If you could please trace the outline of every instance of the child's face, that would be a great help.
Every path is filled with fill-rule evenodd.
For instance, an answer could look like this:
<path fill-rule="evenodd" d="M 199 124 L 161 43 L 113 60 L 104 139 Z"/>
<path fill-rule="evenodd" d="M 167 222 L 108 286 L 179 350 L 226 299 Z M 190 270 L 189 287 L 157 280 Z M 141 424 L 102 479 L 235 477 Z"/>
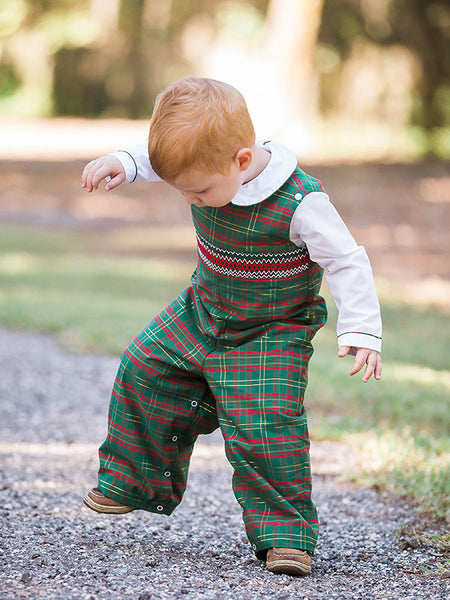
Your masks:
<path fill-rule="evenodd" d="M 228 174 L 221 174 L 219 173 L 210 175 L 195 171 L 181 174 L 171 185 L 181 192 L 188 204 L 199 206 L 222 207 L 228 204 L 237 193 L 243 181 L 242 171 L 238 162 L 233 162 Z"/>

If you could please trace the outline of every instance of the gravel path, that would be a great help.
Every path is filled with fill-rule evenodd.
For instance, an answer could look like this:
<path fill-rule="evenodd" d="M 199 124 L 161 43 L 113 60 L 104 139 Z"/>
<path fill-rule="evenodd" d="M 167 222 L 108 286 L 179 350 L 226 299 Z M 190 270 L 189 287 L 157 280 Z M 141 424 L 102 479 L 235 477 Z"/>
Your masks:
<path fill-rule="evenodd" d="M 336 475 L 349 459 L 349 448 L 332 442 L 313 443 L 313 467 L 315 474 L 315 498 L 321 517 L 321 535 L 310 577 L 299 579 L 270 574 L 254 556 L 246 540 L 238 506 L 231 491 L 231 470 L 225 459 L 219 434 L 201 437 L 194 453 L 188 489 L 181 505 L 170 518 L 140 511 L 117 517 L 99 516 L 82 506 L 81 494 L 96 481 L 97 445 L 104 437 L 108 398 L 118 360 L 96 355 L 72 355 L 47 336 L 0 329 L 0 543 L 0 599 L 166 600 L 186 598 L 220 600 L 298 599 L 319 600 L 343 599 L 442 600 L 449 597 L 448 580 L 438 576 L 425 574 L 424 566 L 435 570 L 440 558 L 432 548 L 402 548 L 395 533 L 401 524 L 415 517 L 413 509 L 370 490 L 359 490 L 339 482 Z"/>

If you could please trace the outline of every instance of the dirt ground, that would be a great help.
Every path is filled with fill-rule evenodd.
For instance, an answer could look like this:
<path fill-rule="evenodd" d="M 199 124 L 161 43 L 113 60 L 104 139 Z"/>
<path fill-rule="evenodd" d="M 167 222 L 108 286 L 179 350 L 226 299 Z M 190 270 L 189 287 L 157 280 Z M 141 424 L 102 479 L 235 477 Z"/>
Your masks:
<path fill-rule="evenodd" d="M 220 431 L 199 438 L 191 460 L 188 489 L 179 508 L 169 517 L 137 510 L 127 515 L 99 515 L 82 506 L 82 496 L 96 482 L 98 445 L 104 437 L 110 385 L 117 367 L 117 358 L 91 354 L 74 354 L 61 347 L 53 337 L 34 332 L 15 331 L 0 328 L 0 364 L 4 367 L 0 381 L 0 584 L 1 600 L 240 600 L 448 600 L 448 583 L 444 549 L 431 546 L 434 535 L 446 533 L 443 525 L 417 519 L 417 510 L 406 501 L 372 489 L 356 488 L 341 479 L 357 458 L 356 448 L 339 442 L 313 440 L 311 448 L 314 496 L 320 515 L 320 534 L 310 578 L 271 575 L 255 557 L 245 535 L 242 512 L 232 493 L 232 469 L 226 459 Z"/>
<path fill-rule="evenodd" d="M 321 179 L 330 197 L 357 240 L 367 248 L 377 278 L 388 282 L 404 292 L 405 296 L 441 306 L 450 306 L 450 267 L 448 258 L 450 253 L 450 165 L 442 162 L 424 162 L 417 164 L 393 164 L 369 163 L 337 165 L 302 165 L 305 171 Z M 0 221 L 56 229 L 74 231 L 84 239 L 88 251 L 152 255 L 171 255 L 182 260 L 193 260 L 195 255 L 189 210 L 179 195 L 165 184 L 142 184 L 124 185 L 114 192 L 89 194 L 80 188 L 80 177 L 83 166 L 90 159 L 60 160 L 49 156 L 42 160 L 18 160 L 15 152 L 13 161 L 5 157 L 0 163 L 1 192 L 0 197 Z"/>

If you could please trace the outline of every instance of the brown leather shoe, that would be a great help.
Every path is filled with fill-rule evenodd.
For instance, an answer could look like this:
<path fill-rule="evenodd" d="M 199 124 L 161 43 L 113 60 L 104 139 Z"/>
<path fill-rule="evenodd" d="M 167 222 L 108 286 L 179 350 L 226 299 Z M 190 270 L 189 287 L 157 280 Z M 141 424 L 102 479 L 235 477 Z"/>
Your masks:
<path fill-rule="evenodd" d="M 285 574 L 297 576 L 306 575 L 311 572 L 311 557 L 307 551 L 289 548 L 273 548 L 268 550 L 266 560 L 266 565 L 268 570 L 274 573 Z"/>
<path fill-rule="evenodd" d="M 124 514 L 135 510 L 131 507 L 127 506 L 105 496 L 101 491 L 96 488 L 93 488 L 87 493 L 83 499 L 84 504 L 93 510 L 100 513 L 119 514 Z"/>

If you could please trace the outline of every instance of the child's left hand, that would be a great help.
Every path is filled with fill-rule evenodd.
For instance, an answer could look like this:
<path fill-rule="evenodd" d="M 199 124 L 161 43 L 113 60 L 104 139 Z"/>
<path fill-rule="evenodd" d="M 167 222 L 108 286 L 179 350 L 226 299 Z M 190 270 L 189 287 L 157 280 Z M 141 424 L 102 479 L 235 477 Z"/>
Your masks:
<path fill-rule="evenodd" d="M 373 374 L 376 380 L 380 380 L 382 369 L 382 365 L 381 356 L 379 352 L 365 348 L 355 348 L 348 346 L 341 346 L 338 351 L 338 357 L 344 357 L 352 350 L 356 351 L 354 364 L 349 373 L 351 376 L 359 372 L 366 364 L 364 375 L 362 379 L 365 384 Z"/>

